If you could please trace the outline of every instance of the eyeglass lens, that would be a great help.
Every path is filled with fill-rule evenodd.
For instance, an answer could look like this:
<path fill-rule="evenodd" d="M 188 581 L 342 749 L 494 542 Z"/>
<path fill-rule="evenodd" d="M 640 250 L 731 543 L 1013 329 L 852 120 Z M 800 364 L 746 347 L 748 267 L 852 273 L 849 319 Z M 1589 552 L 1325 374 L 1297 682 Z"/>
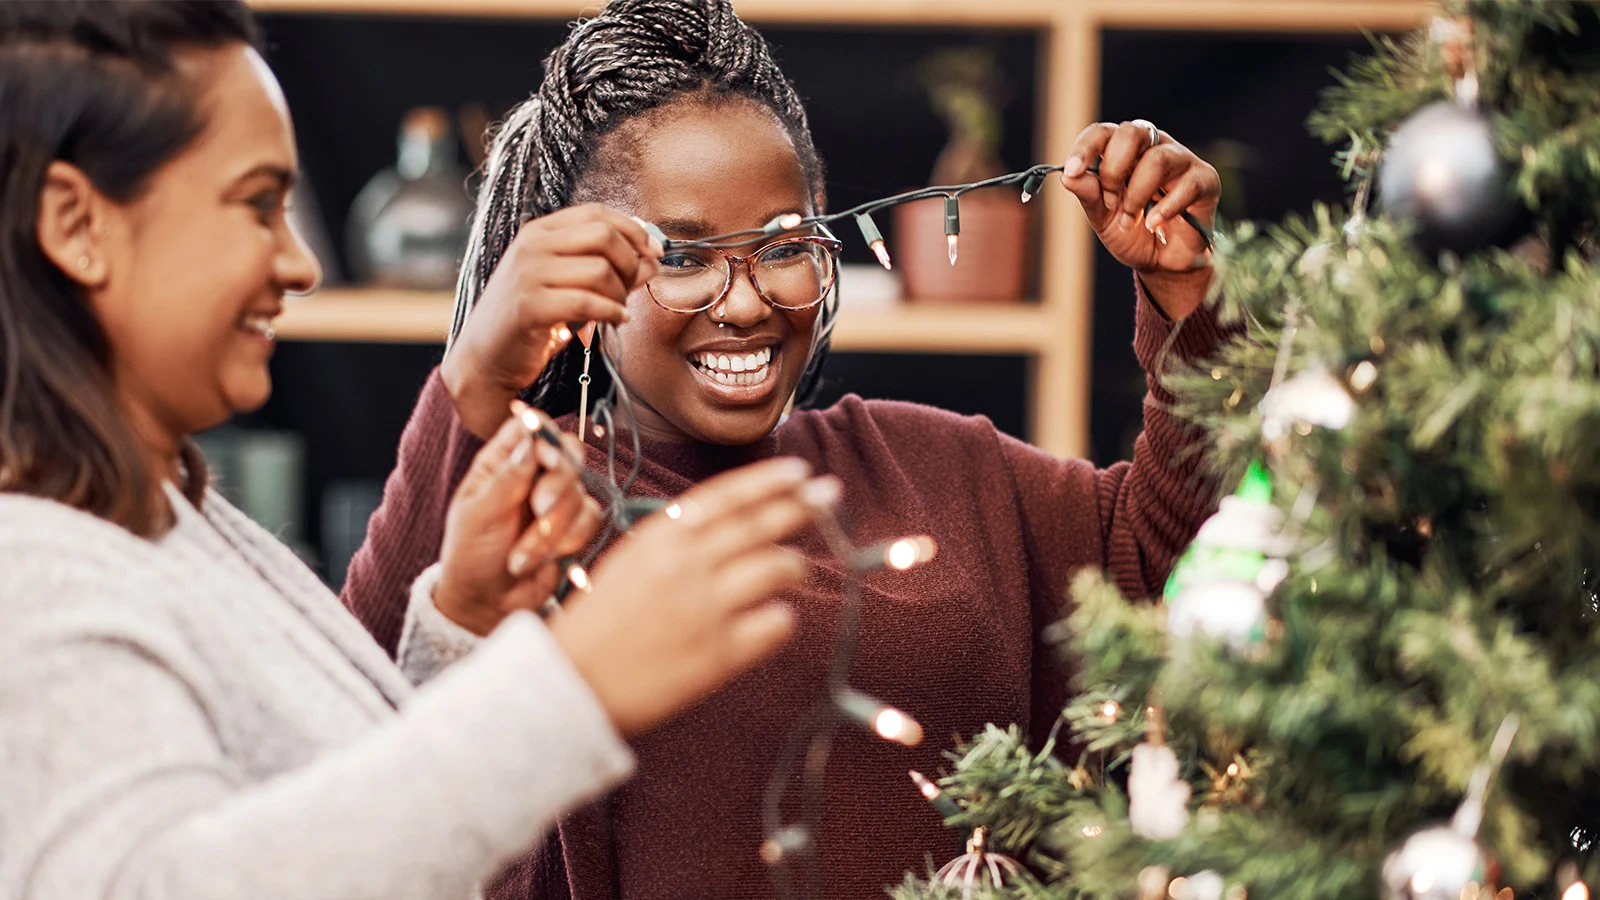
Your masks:
<path fill-rule="evenodd" d="M 831 287 L 834 276 L 834 258 L 825 246 L 805 241 L 787 241 L 770 246 L 751 260 L 751 275 L 757 289 L 773 306 L 789 309 L 802 309 L 818 303 Z M 696 312 L 709 306 L 719 298 L 732 279 L 728 257 L 714 250 L 701 248 L 684 248 L 663 256 L 660 273 L 649 281 L 648 287 L 655 301 L 669 309 L 685 312 Z"/>

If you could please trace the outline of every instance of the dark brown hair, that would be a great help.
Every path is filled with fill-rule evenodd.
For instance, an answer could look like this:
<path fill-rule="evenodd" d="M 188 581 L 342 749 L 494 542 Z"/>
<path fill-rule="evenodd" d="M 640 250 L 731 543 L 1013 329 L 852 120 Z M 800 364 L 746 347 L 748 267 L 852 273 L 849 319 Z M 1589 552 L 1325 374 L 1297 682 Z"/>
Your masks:
<path fill-rule="evenodd" d="M 107 337 L 78 286 L 52 263 L 38 244 L 37 215 L 47 167 L 58 159 L 79 168 L 101 193 L 121 204 L 137 199 L 156 170 L 184 149 L 203 129 L 196 88 L 179 77 L 176 63 L 181 52 L 258 41 L 250 11 L 234 0 L 8 0 L 0 3 L 0 491 L 42 496 L 85 510 L 149 538 L 169 528 L 170 511 L 159 487 L 161 474 L 152 472 L 114 396 Z M 183 449 L 187 496 L 197 502 L 207 483 L 206 466 L 191 441 Z"/>

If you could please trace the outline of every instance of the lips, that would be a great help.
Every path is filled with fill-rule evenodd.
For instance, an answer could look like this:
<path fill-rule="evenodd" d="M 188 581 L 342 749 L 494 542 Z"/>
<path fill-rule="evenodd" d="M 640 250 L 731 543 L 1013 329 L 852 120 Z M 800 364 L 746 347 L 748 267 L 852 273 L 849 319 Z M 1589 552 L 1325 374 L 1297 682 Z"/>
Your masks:
<path fill-rule="evenodd" d="M 273 324 L 278 312 L 274 311 L 269 313 L 261 312 L 246 313 L 240 316 L 236 326 L 240 330 L 246 333 L 263 337 L 269 340 L 275 339 L 275 330 Z"/>

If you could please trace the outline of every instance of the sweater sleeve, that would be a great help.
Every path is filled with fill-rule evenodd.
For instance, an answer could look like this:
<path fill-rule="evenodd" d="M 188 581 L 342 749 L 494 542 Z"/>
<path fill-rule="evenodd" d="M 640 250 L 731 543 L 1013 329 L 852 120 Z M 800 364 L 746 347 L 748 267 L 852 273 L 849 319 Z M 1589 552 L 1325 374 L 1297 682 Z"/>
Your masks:
<path fill-rule="evenodd" d="M 533 843 L 565 811 L 597 795 L 628 773 L 633 760 L 592 693 L 535 616 L 514 613 L 473 653 L 437 677 L 389 721 L 355 740 L 263 781 L 237 769 L 220 744 L 209 695 L 177 633 L 154 616 L 103 602 L 120 596 L 99 585 L 89 603 L 70 581 L 52 585 L 50 611 L 8 630 L 0 687 L 0 833 L 6 835 L 0 862 L 0 896 L 26 900 L 115 900 L 166 897 L 278 900 L 287 897 L 387 900 L 467 898 L 479 882 Z"/>
<path fill-rule="evenodd" d="M 387 480 L 381 504 L 370 519 L 365 538 L 349 565 L 340 599 L 391 656 L 396 655 L 412 586 L 423 570 L 439 559 L 447 509 L 456 489 L 483 442 L 463 427 L 436 368 L 426 383 L 401 438 L 396 467 Z"/>
<path fill-rule="evenodd" d="M 1216 490 L 1200 473 L 1199 430 L 1174 418 L 1168 411 L 1174 399 L 1160 380 L 1170 360 L 1199 361 L 1209 357 L 1235 333 L 1218 322 L 1213 305 L 1205 305 L 1181 322 L 1170 322 L 1149 298 L 1135 278 L 1136 305 L 1135 353 L 1147 377 L 1147 394 L 1143 404 L 1144 428 L 1135 441 L 1132 459 L 1098 470 L 1084 460 L 1066 462 L 1013 439 L 1004 440 L 1005 455 L 1017 485 L 1035 591 L 1060 604 L 1073 573 L 1087 565 L 1107 569 L 1121 591 L 1132 598 L 1157 595 L 1174 562 L 1214 506 Z M 1086 536 L 1096 552 L 1083 559 Z M 1082 533 L 1088 521 L 1097 530 L 1089 536 Z"/>

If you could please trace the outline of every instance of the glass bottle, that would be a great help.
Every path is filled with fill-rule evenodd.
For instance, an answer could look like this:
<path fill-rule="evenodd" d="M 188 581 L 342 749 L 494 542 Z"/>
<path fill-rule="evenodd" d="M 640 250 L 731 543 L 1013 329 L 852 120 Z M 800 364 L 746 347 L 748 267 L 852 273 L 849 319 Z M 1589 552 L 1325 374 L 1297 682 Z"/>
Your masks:
<path fill-rule="evenodd" d="M 466 174 L 458 160 L 455 136 L 442 109 L 427 107 L 409 111 L 399 133 L 397 165 L 379 173 L 361 190 L 352 207 L 347 234 L 352 271 L 357 279 L 379 286 L 423 290 L 452 289 L 468 235 L 473 205 L 465 186 Z"/>

